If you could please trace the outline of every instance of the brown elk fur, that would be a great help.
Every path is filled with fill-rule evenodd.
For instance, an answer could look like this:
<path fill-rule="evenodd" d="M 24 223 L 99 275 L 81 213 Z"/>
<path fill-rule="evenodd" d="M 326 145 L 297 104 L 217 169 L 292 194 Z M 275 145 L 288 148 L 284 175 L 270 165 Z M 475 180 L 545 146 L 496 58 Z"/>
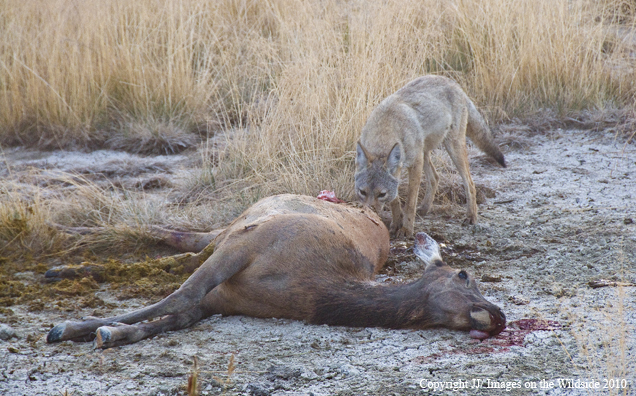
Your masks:
<path fill-rule="evenodd" d="M 389 232 L 376 214 L 366 209 L 331 203 L 304 196 L 280 195 L 263 199 L 246 211 L 213 239 L 215 251 L 176 292 L 155 304 L 127 314 L 104 319 L 92 318 L 79 322 L 64 322 L 50 331 L 46 341 L 55 342 L 69 339 L 86 340 L 96 336 L 97 347 L 108 347 L 135 342 L 161 332 L 184 328 L 203 318 L 214 314 L 288 318 L 306 321 L 310 323 L 355 326 L 377 326 L 393 328 L 424 328 L 438 326 L 467 330 L 474 329 L 491 334 L 499 333 L 505 324 L 505 318 L 498 308 L 485 300 L 470 279 L 457 280 L 458 271 L 451 269 L 435 256 L 433 265 L 428 265 L 421 279 L 410 284 L 387 286 L 373 282 L 374 276 L 385 263 L 389 250 Z M 190 242 L 200 249 L 203 238 L 197 233 L 189 240 L 187 233 L 177 235 L 167 230 L 158 230 L 172 245 L 187 248 Z M 163 319 L 138 324 L 143 321 L 159 317 Z"/>

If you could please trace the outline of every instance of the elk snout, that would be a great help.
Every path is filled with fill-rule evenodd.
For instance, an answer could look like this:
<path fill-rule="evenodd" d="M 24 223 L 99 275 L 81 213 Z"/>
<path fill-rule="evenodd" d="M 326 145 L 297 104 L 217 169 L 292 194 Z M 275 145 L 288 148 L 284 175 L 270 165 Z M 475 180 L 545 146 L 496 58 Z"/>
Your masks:
<path fill-rule="evenodd" d="M 493 305 L 486 307 L 476 305 L 471 308 L 470 315 L 471 328 L 470 335 L 472 338 L 483 339 L 497 335 L 506 328 L 506 318 L 500 308 Z"/>

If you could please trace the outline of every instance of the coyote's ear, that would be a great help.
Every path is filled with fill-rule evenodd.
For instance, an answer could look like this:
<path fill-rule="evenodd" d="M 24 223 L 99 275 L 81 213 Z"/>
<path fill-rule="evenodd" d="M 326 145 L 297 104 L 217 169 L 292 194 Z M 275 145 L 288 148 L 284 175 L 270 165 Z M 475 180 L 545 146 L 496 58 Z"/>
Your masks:
<path fill-rule="evenodd" d="M 363 169 L 367 167 L 368 165 L 369 159 L 370 159 L 367 151 L 366 150 L 358 140 L 357 144 L 356 153 L 356 163 L 358 170 Z"/>
<path fill-rule="evenodd" d="M 395 176 L 396 174 L 402 166 L 402 149 L 399 143 L 396 143 L 393 147 L 387 158 L 385 163 L 387 169 L 389 173 Z"/>

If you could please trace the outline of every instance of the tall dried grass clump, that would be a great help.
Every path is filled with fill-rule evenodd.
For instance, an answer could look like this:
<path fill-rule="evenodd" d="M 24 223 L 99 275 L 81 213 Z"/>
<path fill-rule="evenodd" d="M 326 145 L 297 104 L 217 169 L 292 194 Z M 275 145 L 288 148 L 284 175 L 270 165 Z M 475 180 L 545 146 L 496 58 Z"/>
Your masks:
<path fill-rule="evenodd" d="M 635 44 L 618 38 L 609 25 L 634 20 L 604 17 L 622 12 L 616 1 L 469 0 L 309 1 L 292 0 L 140 1 L 5 0 L 0 19 L 0 142 L 44 147 L 105 146 L 145 153 L 178 151 L 193 145 L 204 135 L 230 129 L 232 137 L 215 176 L 216 181 L 240 179 L 262 184 L 261 193 L 281 192 L 315 193 L 317 189 L 330 188 L 345 196 L 351 196 L 352 149 L 362 126 L 373 106 L 413 77 L 427 73 L 446 74 L 459 82 L 492 120 L 529 116 L 544 108 L 556 109 L 562 116 L 577 110 L 632 106 L 635 75 L 629 48 Z"/>
<path fill-rule="evenodd" d="M 137 140 L 131 138 L 128 148 L 121 144 L 136 129 L 129 126 L 148 123 L 159 139 L 176 134 L 171 131 L 161 132 L 169 129 L 203 132 L 214 128 L 223 117 L 234 117 L 242 111 L 231 103 L 249 101 L 250 82 L 259 78 L 243 69 L 248 64 L 258 68 L 260 53 L 252 54 L 241 50 L 241 41 L 229 28 L 238 21 L 226 20 L 226 6 L 220 2 L 189 1 L 185 2 L 145 0 L 136 2 L 118 1 L 101 1 L 83 2 L 63 0 L 37 0 L 25 2 L 6 0 L 0 13 L 0 137 L 5 144 L 23 144 L 44 147 L 93 146 L 114 140 L 116 148 L 138 149 L 138 143 L 147 141 L 143 136 Z M 183 134 L 176 133 L 177 144 L 168 145 L 168 152 L 178 146 Z M 232 95 L 242 95 L 240 100 Z"/>
<path fill-rule="evenodd" d="M 0 186 L 0 256 L 10 256 L 16 253 L 23 257 L 28 254 L 37 255 L 58 251 L 65 243 L 65 237 L 49 226 L 50 214 L 49 207 L 41 197 L 37 195 L 25 199 L 24 195 L 11 185 L 7 184 Z"/>
<path fill-rule="evenodd" d="M 124 190 L 101 187 L 78 175 L 59 172 L 50 172 L 45 177 L 48 188 L 30 186 L 11 180 L 0 183 L 0 256 L 40 257 L 75 252 L 79 248 L 103 249 L 129 251 L 152 245 L 154 240 L 149 230 L 149 225 L 162 222 L 167 213 L 164 203 L 149 199 L 142 193 L 135 193 Z M 85 235 L 72 235 L 78 232 L 59 229 L 60 225 L 90 229 Z"/>

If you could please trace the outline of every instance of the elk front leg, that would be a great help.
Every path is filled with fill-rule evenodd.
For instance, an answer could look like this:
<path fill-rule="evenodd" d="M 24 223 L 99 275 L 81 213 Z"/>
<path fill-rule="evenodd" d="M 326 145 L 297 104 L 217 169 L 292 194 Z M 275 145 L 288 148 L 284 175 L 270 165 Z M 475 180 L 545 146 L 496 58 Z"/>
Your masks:
<path fill-rule="evenodd" d="M 195 304 L 189 296 L 184 293 L 180 289 L 163 300 L 150 306 L 122 315 L 106 318 L 91 318 L 78 322 L 72 322 L 68 321 L 57 325 L 50 330 L 47 336 L 47 343 L 53 343 L 66 340 L 81 341 L 91 341 L 95 336 L 95 331 L 102 326 L 107 326 L 117 324 L 132 324 L 157 317 L 172 314 L 188 308 Z"/>
<path fill-rule="evenodd" d="M 204 315 L 203 310 L 198 306 L 178 314 L 170 315 L 161 319 L 149 322 L 131 325 L 103 326 L 96 329 L 95 347 L 104 349 L 134 343 L 144 339 L 164 332 L 177 330 L 189 327 L 200 320 Z"/>
<path fill-rule="evenodd" d="M 99 327 L 108 326 L 115 323 L 132 324 L 162 316 L 171 315 L 178 315 L 193 309 L 198 306 L 208 292 L 243 269 L 251 261 L 251 252 L 247 249 L 240 249 L 234 246 L 227 246 L 217 251 L 172 294 L 159 302 L 144 308 L 125 314 L 113 317 L 100 319 L 94 318 L 79 322 L 64 322 L 51 329 L 47 337 L 47 342 L 50 343 L 68 340 L 87 341 L 93 338 L 95 332 Z"/>

